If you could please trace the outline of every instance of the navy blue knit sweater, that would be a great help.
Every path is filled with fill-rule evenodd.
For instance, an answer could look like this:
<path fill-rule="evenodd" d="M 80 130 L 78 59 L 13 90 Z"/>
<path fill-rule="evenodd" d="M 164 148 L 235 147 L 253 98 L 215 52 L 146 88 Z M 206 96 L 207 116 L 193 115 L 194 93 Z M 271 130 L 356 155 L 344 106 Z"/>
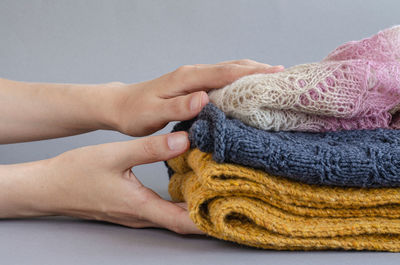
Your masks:
<path fill-rule="evenodd" d="M 222 163 L 234 163 L 263 170 L 271 174 L 284 177 L 310 184 L 328 185 L 354 187 L 393 187 L 400 186 L 400 130 L 383 129 L 346 131 L 319 133 L 293 132 L 273 132 L 261 130 L 248 126 L 236 119 L 230 119 L 214 105 L 209 103 L 194 120 L 177 123 L 172 131 L 187 130 L 192 148 L 198 147 L 201 151 L 212 153 L 215 161 Z"/>

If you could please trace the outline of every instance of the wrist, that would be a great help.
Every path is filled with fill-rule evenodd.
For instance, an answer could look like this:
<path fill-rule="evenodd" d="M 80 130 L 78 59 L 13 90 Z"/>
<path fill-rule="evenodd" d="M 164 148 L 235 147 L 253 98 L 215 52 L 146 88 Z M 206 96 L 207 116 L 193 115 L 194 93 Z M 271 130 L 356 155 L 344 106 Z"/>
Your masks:
<path fill-rule="evenodd" d="M 137 115 L 139 113 L 143 113 L 143 104 L 147 104 L 144 101 L 144 90 L 142 86 L 138 84 L 126 84 L 118 82 L 110 82 L 112 83 L 102 84 L 100 90 L 103 91 L 101 111 L 98 112 L 98 120 L 101 127 L 100 129 L 111 130 L 117 131 L 128 135 L 137 136 L 134 129 L 132 129 L 132 124 L 135 122 L 139 123 L 140 119 L 146 119 L 144 114 L 142 118 Z M 133 128 L 140 130 L 141 126 L 139 125 Z"/>
<path fill-rule="evenodd" d="M 123 88 L 125 84 L 118 82 L 111 82 L 102 84 L 88 85 L 86 87 L 82 87 L 83 91 L 87 91 L 86 94 L 85 101 L 82 106 L 83 108 L 81 113 L 85 114 L 83 119 L 85 119 L 86 129 L 93 130 L 116 130 L 116 122 L 117 108 L 119 97 Z"/>
<path fill-rule="evenodd" d="M 72 134 L 80 133 L 102 129 L 105 130 L 117 130 L 118 126 L 119 106 L 123 99 L 123 95 L 126 90 L 127 85 L 120 82 L 108 82 L 110 83 L 98 84 L 72 84 L 60 85 L 63 89 L 58 89 L 57 96 L 54 97 L 58 99 L 55 109 L 61 113 L 57 113 L 59 127 L 67 128 L 67 131 L 76 132 Z"/>
<path fill-rule="evenodd" d="M 97 96 L 92 98 L 94 108 L 94 119 L 96 122 L 97 129 L 121 131 L 121 114 L 122 105 L 124 105 L 124 102 L 128 95 L 128 91 L 132 90 L 130 85 L 120 82 L 112 82 L 98 85 Z"/>

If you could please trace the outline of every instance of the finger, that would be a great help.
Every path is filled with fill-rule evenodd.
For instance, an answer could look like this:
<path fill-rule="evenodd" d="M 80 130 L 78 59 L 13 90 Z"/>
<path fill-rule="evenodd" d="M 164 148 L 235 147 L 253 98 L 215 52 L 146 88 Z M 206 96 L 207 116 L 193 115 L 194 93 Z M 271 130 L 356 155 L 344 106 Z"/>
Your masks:
<path fill-rule="evenodd" d="M 179 202 L 175 203 L 175 204 L 182 208 L 186 210 L 188 210 L 188 207 L 186 202 Z"/>
<path fill-rule="evenodd" d="M 259 73 L 271 73 L 276 72 L 282 70 L 282 66 L 274 66 L 274 67 L 259 65 L 251 65 L 225 64 L 217 65 L 219 64 L 206 67 L 196 68 L 198 67 L 189 68 L 185 73 L 185 69 L 181 71 L 181 75 L 179 78 L 179 71 L 177 74 L 179 79 L 185 80 L 185 85 L 180 88 L 175 89 L 178 93 L 182 93 L 186 94 L 192 92 L 203 90 L 207 91 L 216 88 L 220 88 L 231 83 L 242 76 Z"/>
<path fill-rule="evenodd" d="M 184 132 L 176 132 L 163 135 L 151 136 L 125 142 L 121 142 L 108 144 L 110 149 L 107 153 L 111 167 L 120 170 L 125 170 L 137 165 L 139 165 L 168 160 L 185 152 L 189 147 L 188 133 Z"/>
<path fill-rule="evenodd" d="M 170 230 L 180 234 L 203 234 L 205 233 L 197 228 L 197 227 L 190 218 L 187 210 L 174 203 L 159 198 L 152 200 L 145 204 L 142 210 L 143 216 L 146 216 L 146 219 L 153 223 Z"/>
<path fill-rule="evenodd" d="M 194 118 L 209 101 L 207 93 L 203 91 L 198 91 L 200 92 L 195 92 L 188 95 L 180 96 L 168 99 L 163 100 L 162 103 L 158 106 L 160 115 L 159 118 L 161 119 L 160 123 L 167 123 L 171 121 L 175 121 L 188 120 Z"/>
<path fill-rule="evenodd" d="M 141 220 L 139 221 L 135 220 L 134 222 L 126 220 L 118 219 L 111 219 L 105 221 L 109 222 L 122 225 L 125 226 L 135 228 L 156 227 L 161 227 L 157 224 L 155 224 L 149 221 Z"/>
<path fill-rule="evenodd" d="M 243 65 L 247 65 L 260 66 L 271 67 L 271 65 L 259 62 L 249 59 L 242 59 L 238 60 L 233 60 L 225 61 L 217 63 L 215 64 L 218 65 L 234 64 Z M 195 66 L 201 66 L 206 67 L 211 65 L 209 64 L 195 64 Z"/>
<path fill-rule="evenodd" d="M 271 67 L 271 65 L 263 63 L 248 59 L 239 59 L 241 60 L 236 60 L 224 61 L 216 64 L 220 65 L 231 64 L 245 65 L 256 66 L 260 66 Z"/>
<path fill-rule="evenodd" d="M 199 91 L 208 91 L 216 88 L 220 88 L 231 83 L 242 76 L 259 73 L 272 73 L 284 70 L 282 66 L 267 67 L 261 66 L 255 66 L 231 64 L 226 64 L 224 65 L 212 65 L 207 67 L 189 66 L 180 67 L 175 71 L 160 78 L 153 81 L 161 83 L 155 85 L 158 89 L 157 94 L 163 98 L 169 98 L 188 94 Z"/>

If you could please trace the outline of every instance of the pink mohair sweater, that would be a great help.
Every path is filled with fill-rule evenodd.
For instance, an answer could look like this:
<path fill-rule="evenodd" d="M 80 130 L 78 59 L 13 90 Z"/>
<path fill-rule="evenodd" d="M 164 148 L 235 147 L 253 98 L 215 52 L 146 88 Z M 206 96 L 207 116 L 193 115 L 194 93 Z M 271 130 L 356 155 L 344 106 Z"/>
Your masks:
<path fill-rule="evenodd" d="M 246 76 L 223 88 L 211 91 L 209 95 L 212 102 L 229 116 L 239 119 L 247 124 L 260 129 L 278 131 L 312 131 L 316 132 L 359 129 L 392 128 L 400 128 L 400 115 L 398 111 L 400 107 L 400 25 L 383 30 L 368 38 L 357 41 L 352 41 L 339 46 L 320 62 L 293 66 L 280 73 L 268 74 L 258 74 Z"/>

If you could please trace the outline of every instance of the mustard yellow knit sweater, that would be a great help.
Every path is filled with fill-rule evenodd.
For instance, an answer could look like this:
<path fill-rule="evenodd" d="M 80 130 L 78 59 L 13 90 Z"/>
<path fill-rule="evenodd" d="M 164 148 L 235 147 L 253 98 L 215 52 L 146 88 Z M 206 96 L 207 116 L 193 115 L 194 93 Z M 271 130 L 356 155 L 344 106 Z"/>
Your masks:
<path fill-rule="evenodd" d="M 201 230 L 214 237 L 260 248 L 286 250 L 343 249 L 389 251 L 400 251 L 400 188 L 345 188 L 310 185 L 297 182 L 280 177 L 272 176 L 262 171 L 232 164 L 219 164 L 211 159 L 211 154 L 204 153 L 197 149 L 193 149 L 178 157 L 170 160 L 168 164 L 174 172 L 169 182 L 169 193 L 174 201 L 187 201 L 190 217 Z"/>

